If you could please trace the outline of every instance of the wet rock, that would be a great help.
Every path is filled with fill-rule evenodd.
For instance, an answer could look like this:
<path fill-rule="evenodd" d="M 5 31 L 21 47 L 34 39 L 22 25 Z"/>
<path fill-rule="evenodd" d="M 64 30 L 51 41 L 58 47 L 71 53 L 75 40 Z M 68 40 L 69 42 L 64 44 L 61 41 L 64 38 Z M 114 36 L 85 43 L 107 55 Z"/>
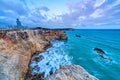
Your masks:
<path fill-rule="evenodd" d="M 53 73 L 52 69 L 49 73 L 50 73 L 51 76 Z"/>
<path fill-rule="evenodd" d="M 104 55 L 105 53 L 102 49 L 98 48 L 95 48 L 94 51 L 95 51 L 100 54 L 99 55 L 99 56 L 104 59 L 106 59 L 110 61 L 112 61 L 112 59 Z"/>
<path fill-rule="evenodd" d="M 34 61 L 38 62 L 42 60 L 43 59 L 45 58 L 41 55 L 40 56 L 34 57 L 33 56 L 32 61 Z"/>
<path fill-rule="evenodd" d="M 77 34 L 75 36 L 80 38 L 81 36 Z"/>
<path fill-rule="evenodd" d="M 98 48 L 94 48 L 94 52 L 95 51 L 100 54 L 105 54 L 105 53 L 102 49 Z"/>
<path fill-rule="evenodd" d="M 53 46 L 52 45 L 50 42 L 46 44 L 45 45 L 43 49 L 45 50 Z"/>
<path fill-rule="evenodd" d="M 29 72 L 25 80 L 44 80 L 44 77 L 45 73 L 44 72 L 40 74 L 36 74 L 32 75 L 31 72 Z"/>
<path fill-rule="evenodd" d="M 59 69 L 53 74 L 47 77 L 45 80 L 98 80 L 98 79 L 88 73 L 86 70 L 79 66 L 75 65 L 65 65 L 67 66 L 63 66 Z"/>
<path fill-rule="evenodd" d="M 37 79 L 44 80 L 44 78 L 45 72 L 42 73 L 38 75 L 39 78 Z"/>

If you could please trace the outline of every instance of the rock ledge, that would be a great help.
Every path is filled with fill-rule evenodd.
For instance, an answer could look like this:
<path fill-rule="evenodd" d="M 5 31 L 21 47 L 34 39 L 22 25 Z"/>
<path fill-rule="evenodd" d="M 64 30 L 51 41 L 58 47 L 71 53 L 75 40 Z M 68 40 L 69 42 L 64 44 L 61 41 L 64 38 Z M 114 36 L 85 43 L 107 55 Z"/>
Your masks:
<path fill-rule="evenodd" d="M 55 72 L 56 73 L 46 78 L 45 80 L 98 80 L 98 79 L 91 75 L 83 68 L 77 65 L 65 65 L 67 66 L 62 66 L 60 69 Z"/>

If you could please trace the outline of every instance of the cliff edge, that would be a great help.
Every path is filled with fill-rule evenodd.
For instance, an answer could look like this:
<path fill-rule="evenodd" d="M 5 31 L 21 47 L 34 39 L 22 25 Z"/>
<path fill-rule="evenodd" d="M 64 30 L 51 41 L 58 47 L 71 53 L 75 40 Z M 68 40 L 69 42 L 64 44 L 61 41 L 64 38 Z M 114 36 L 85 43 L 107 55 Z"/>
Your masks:
<path fill-rule="evenodd" d="M 6 30 L 0 31 L 0 80 L 25 80 L 25 77 L 27 72 L 29 68 L 29 65 L 28 67 L 31 58 L 34 54 L 38 52 L 42 52 L 46 50 L 46 48 L 50 47 L 51 46 L 50 41 L 56 39 L 62 39 L 66 40 L 67 38 L 66 34 L 65 33 L 65 32 L 58 30 L 49 30 L 38 29 L 34 30 Z"/>

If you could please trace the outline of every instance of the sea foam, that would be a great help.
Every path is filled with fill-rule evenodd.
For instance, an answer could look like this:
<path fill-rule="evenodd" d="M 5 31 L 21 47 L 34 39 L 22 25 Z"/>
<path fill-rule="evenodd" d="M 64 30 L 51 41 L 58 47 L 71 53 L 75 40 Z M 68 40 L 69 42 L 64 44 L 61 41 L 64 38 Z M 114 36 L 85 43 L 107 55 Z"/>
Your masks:
<path fill-rule="evenodd" d="M 56 40 L 51 42 L 53 46 L 50 48 L 46 50 L 46 52 L 41 53 L 37 55 L 34 56 L 36 57 L 41 56 L 41 55 L 45 58 L 43 59 L 42 60 L 38 62 L 34 61 L 31 61 L 30 67 L 32 68 L 32 73 L 33 75 L 37 73 L 38 74 L 40 74 L 44 72 L 45 73 L 44 78 L 48 76 L 49 74 L 50 76 L 50 72 L 54 73 L 57 69 L 59 69 L 61 65 L 64 65 L 71 64 L 71 58 L 67 55 L 65 47 L 64 41 L 60 41 Z"/>

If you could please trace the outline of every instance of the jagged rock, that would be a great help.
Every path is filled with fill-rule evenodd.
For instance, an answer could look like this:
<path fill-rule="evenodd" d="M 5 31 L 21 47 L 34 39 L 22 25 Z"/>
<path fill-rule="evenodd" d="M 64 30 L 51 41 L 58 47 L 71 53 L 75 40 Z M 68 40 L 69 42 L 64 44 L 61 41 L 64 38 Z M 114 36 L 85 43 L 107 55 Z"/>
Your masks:
<path fill-rule="evenodd" d="M 40 61 L 45 58 L 41 55 L 38 57 L 33 57 L 32 60 L 33 61 L 39 62 Z"/>
<path fill-rule="evenodd" d="M 102 49 L 98 48 L 94 48 L 94 52 L 95 51 L 100 54 L 105 54 L 105 53 Z"/>
<path fill-rule="evenodd" d="M 112 59 L 108 57 L 107 57 L 104 55 L 105 53 L 102 49 L 98 48 L 94 48 L 94 52 L 95 50 L 98 54 L 99 52 L 99 56 L 104 59 L 106 59 L 110 61 L 112 61 Z"/>
<path fill-rule="evenodd" d="M 60 39 L 68 39 L 67 35 L 66 37 L 65 35 L 66 34 L 61 34 Z"/>
<path fill-rule="evenodd" d="M 6 31 L 0 31 L 0 39 L 4 37 L 6 35 Z"/>
<path fill-rule="evenodd" d="M 77 65 L 65 65 L 67 66 L 63 66 L 59 69 L 53 74 L 47 77 L 45 80 L 98 80 L 98 79 L 91 75 L 84 69 L 81 67 Z"/>
<path fill-rule="evenodd" d="M 17 34 L 23 39 L 28 39 L 29 37 L 27 33 L 28 32 L 18 32 Z M 33 32 L 34 32 L 34 31 L 33 30 Z"/>
<path fill-rule="evenodd" d="M 45 73 L 44 72 L 40 74 L 31 75 L 30 71 L 29 73 L 29 77 L 28 75 L 27 78 L 24 80 L 44 80 L 44 75 Z"/>
<path fill-rule="evenodd" d="M 17 38 L 14 32 L 12 35 L 11 33 L 10 39 L 11 37 L 11 41 L 14 43 L 17 42 Z"/>
<path fill-rule="evenodd" d="M 56 38 L 60 38 L 61 40 L 61 37 L 59 37 L 64 34 L 66 37 L 66 35 L 63 31 L 49 30 L 26 30 L 18 29 L 16 30 L 10 30 L 4 31 L 0 31 L 0 66 L 3 66 L 3 70 L 0 70 L 0 75 L 4 75 L 2 76 L 0 76 L 0 80 L 25 80 L 26 74 L 28 72 L 29 68 L 29 63 L 31 59 L 31 57 L 35 54 L 39 52 L 42 52 L 46 50 L 50 44 L 50 41 L 56 39 Z M 47 37 L 43 34 L 47 34 L 50 36 L 46 36 L 50 39 L 46 40 L 45 41 L 45 37 Z M 51 35 L 51 33 L 60 33 L 61 35 L 57 34 Z M 36 59 L 38 60 L 42 59 L 40 58 L 41 59 Z M 17 44 L 16 42 L 17 40 Z"/>

